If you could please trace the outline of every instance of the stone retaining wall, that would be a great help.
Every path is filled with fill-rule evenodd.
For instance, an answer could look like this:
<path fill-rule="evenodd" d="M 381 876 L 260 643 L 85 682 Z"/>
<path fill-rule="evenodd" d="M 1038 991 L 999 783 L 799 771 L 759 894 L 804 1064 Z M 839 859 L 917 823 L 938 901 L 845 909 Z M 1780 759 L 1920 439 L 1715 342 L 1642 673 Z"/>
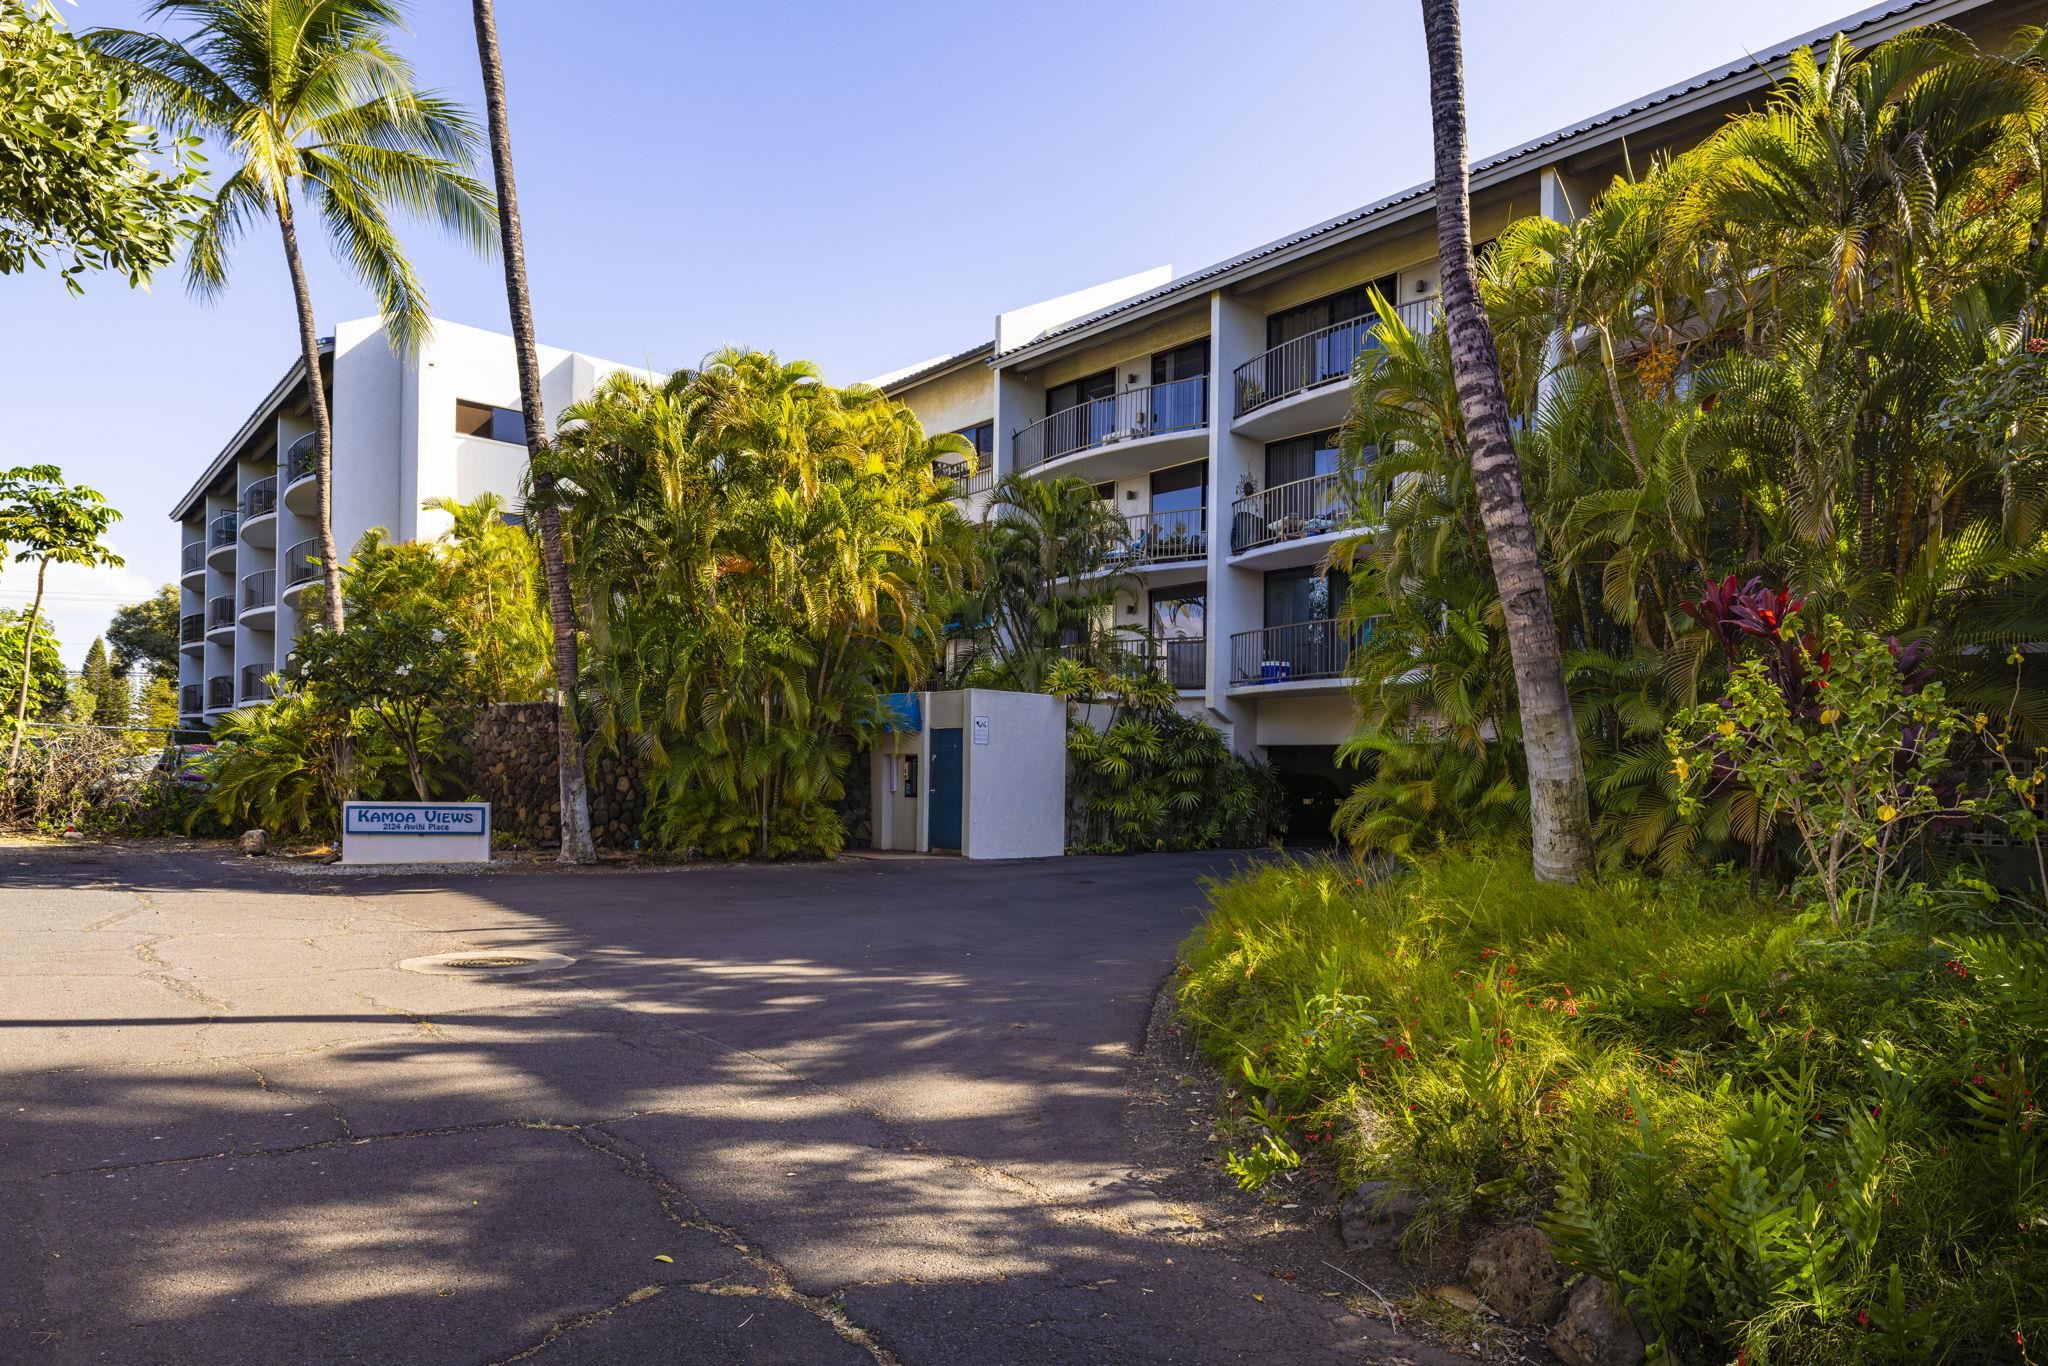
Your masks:
<path fill-rule="evenodd" d="M 557 706 L 552 702 L 496 704 L 483 709 L 469 739 L 472 784 L 479 795 L 493 803 L 494 828 L 536 845 L 559 844 L 560 807 L 556 763 Z M 640 835 L 645 811 L 645 789 L 635 768 L 617 755 L 602 754 L 590 769 L 589 800 L 593 838 L 600 847 L 631 848 Z"/>

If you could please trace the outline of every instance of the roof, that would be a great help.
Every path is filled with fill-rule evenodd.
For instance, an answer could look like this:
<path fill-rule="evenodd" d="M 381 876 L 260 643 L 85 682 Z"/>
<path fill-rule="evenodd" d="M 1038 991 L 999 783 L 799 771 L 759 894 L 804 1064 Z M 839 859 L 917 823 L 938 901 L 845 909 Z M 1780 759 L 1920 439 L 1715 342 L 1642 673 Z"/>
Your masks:
<path fill-rule="evenodd" d="M 294 390 L 305 381 L 306 373 L 302 356 L 293 363 L 209 464 L 201 476 L 175 504 L 170 514 L 172 521 L 183 521 L 203 499 L 207 490 L 233 465 L 241 448 L 250 441 L 264 420 L 272 416 Z M 333 352 L 334 340 L 331 336 L 318 339 L 319 354 L 327 355 Z"/>
<path fill-rule="evenodd" d="M 1995 0 L 1889 0 L 1793 38 L 1757 56 L 1714 69 L 1474 163 L 1470 172 L 1474 189 L 1504 181 L 1524 170 L 1524 163 L 1536 153 L 1567 148 L 1574 142 L 1623 136 L 1636 124 L 1710 104 L 1767 84 L 1794 50 L 1831 38 L 1836 32 L 1870 37 L 1980 8 Z M 1425 205 L 1433 205 L 1433 182 L 1425 182 L 1253 249 L 1054 328 L 1028 342 L 991 357 L 992 366 L 1098 329 L 1113 320 L 1161 306 L 1194 289 L 1249 272 L 1249 268 L 1341 235 L 1357 235 L 1420 212 Z"/>
<path fill-rule="evenodd" d="M 988 341 L 950 355 L 914 365 L 906 370 L 884 375 L 868 382 L 870 386 L 891 393 L 911 387 L 991 356 L 994 350 L 994 341 Z"/>

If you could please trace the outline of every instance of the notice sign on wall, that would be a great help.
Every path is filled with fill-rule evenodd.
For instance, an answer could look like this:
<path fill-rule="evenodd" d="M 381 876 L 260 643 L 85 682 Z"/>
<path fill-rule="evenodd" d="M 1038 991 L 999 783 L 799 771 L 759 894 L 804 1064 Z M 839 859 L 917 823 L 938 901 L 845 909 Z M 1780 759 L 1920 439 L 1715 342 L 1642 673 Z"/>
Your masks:
<path fill-rule="evenodd" d="M 987 746 L 990 742 L 990 718 L 985 715 L 974 715 L 972 719 L 972 744 Z"/>
<path fill-rule="evenodd" d="M 343 813 L 343 863 L 357 863 L 489 861 L 490 854 L 490 807 L 488 803 L 346 802 Z"/>

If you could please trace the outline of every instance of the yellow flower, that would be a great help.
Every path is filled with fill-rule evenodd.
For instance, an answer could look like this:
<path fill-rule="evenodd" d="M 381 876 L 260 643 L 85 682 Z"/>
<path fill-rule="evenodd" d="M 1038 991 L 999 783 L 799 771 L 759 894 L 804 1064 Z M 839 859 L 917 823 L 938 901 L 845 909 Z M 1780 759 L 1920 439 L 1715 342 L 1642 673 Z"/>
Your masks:
<path fill-rule="evenodd" d="M 1734 722 L 1727 720 L 1723 720 L 1720 724 L 1718 728 L 1720 734 L 1725 737 L 1731 737 L 1736 734 L 1737 728 Z"/>
<path fill-rule="evenodd" d="M 1896 818 L 1898 814 L 1896 808 L 1889 804 L 1881 804 L 1876 811 L 1880 821 L 1888 823 Z"/>
<path fill-rule="evenodd" d="M 1820 723 L 1824 725 L 1833 725 L 1839 717 L 1838 710 L 1830 708 L 1822 711 L 1819 716 Z"/>
<path fill-rule="evenodd" d="M 1988 714 L 1979 711 L 1973 718 L 1973 727 L 1976 732 L 1981 733 L 1988 723 Z"/>
<path fill-rule="evenodd" d="M 1674 760 L 1671 771 L 1682 781 L 1686 780 L 1689 775 L 1689 764 L 1685 758 L 1679 757 Z"/>

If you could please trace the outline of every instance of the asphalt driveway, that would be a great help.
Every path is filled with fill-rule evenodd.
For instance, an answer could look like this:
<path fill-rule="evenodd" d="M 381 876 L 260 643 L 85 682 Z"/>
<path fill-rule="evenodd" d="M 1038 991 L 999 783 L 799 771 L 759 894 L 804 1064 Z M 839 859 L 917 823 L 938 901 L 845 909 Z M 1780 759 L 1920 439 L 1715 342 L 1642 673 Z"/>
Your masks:
<path fill-rule="evenodd" d="M 1087 1362 L 1406 1359 L 1417 1350 L 1331 1300 L 1294 1289 L 1196 1239 L 1135 1169 L 1122 1121 L 1126 1074 L 1152 999 L 1223 855 L 983 864 L 942 861 L 405 879 L 300 875 L 193 854 L 100 848 L 0 847 L 0 1361 L 38 1363 Z M 519 950 L 570 955 L 567 969 L 518 979 L 422 975 L 395 966 L 419 955 Z"/>

